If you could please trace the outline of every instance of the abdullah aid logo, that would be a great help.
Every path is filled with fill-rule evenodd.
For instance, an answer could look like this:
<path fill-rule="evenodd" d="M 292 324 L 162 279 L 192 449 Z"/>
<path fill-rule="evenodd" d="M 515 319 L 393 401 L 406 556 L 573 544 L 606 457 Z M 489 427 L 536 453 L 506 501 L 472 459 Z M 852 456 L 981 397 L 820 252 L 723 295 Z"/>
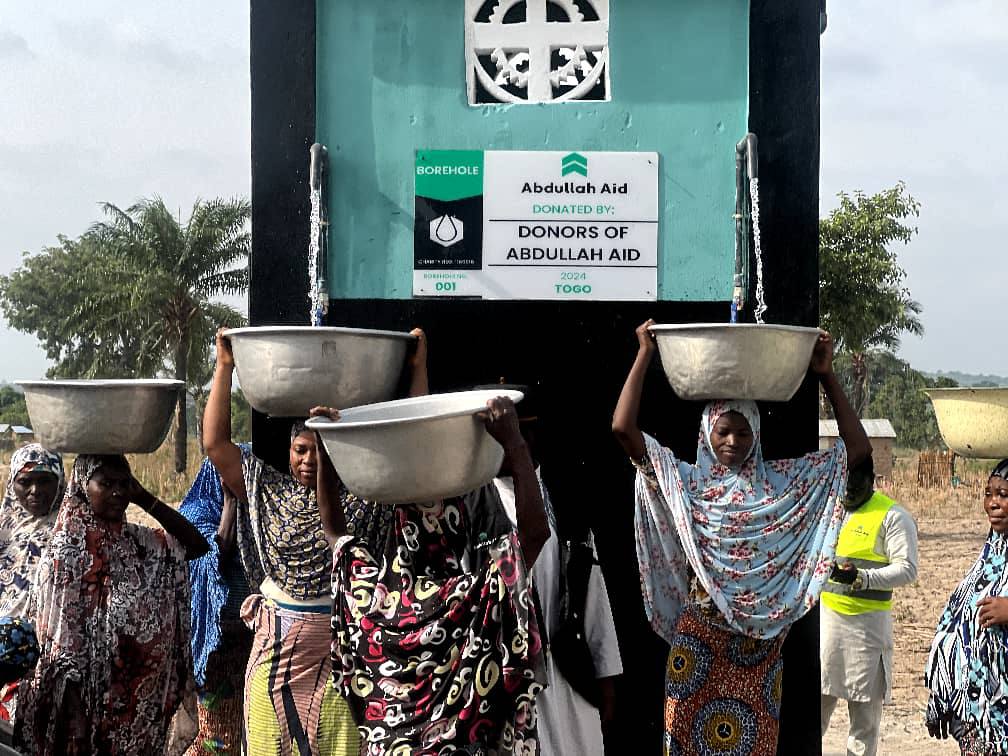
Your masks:
<path fill-rule="evenodd" d="M 586 177 L 588 176 L 588 161 L 586 157 L 576 152 L 572 152 L 563 157 L 561 161 L 561 177 L 572 173 L 576 173 Z"/>

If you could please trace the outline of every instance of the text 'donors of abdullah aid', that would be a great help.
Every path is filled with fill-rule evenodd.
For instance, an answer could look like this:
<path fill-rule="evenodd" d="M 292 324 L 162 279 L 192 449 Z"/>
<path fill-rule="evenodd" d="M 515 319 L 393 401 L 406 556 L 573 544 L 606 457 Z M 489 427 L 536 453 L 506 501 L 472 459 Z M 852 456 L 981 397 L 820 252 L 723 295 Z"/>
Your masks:
<path fill-rule="evenodd" d="M 658 238 L 658 153 L 618 152 L 535 152 L 434 150 L 417 152 L 413 295 L 419 296 L 477 297 L 491 299 L 653 300 L 657 299 Z"/>

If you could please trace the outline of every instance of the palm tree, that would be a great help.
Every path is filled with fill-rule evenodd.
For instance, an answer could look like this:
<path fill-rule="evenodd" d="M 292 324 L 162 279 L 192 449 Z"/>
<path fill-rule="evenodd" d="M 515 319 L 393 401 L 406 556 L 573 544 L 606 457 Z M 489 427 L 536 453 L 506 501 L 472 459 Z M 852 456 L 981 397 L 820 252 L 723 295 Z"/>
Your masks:
<path fill-rule="evenodd" d="M 144 198 L 125 210 L 110 203 L 102 204 L 108 220 L 91 228 L 122 268 L 107 274 L 129 285 L 106 288 L 102 311 L 127 314 L 141 327 L 143 349 L 137 360 L 137 372 L 163 371 L 186 383 L 188 392 L 201 390 L 192 383 L 204 380 L 203 369 L 192 369 L 206 362 L 213 332 L 218 325 L 237 326 L 244 322 L 243 316 L 231 307 L 211 300 L 212 296 L 244 294 L 248 286 L 249 227 L 250 203 L 243 199 L 196 200 L 186 223 L 172 215 L 160 197 Z M 187 441 L 186 391 L 179 397 L 174 438 L 174 460 L 177 473 L 186 469 Z"/>
<path fill-rule="evenodd" d="M 880 312 L 888 309 L 887 320 L 881 323 L 873 322 L 874 328 L 861 335 L 858 341 L 851 340 L 840 344 L 851 354 L 852 388 L 851 403 L 860 418 L 870 402 L 868 378 L 868 356 L 873 349 L 883 349 L 893 353 L 899 348 L 901 334 L 906 333 L 919 336 L 923 335 L 924 329 L 919 317 L 922 307 L 903 290 L 889 292 L 889 297 L 885 300 L 873 303 Z M 881 314 L 875 311 L 876 316 Z"/>

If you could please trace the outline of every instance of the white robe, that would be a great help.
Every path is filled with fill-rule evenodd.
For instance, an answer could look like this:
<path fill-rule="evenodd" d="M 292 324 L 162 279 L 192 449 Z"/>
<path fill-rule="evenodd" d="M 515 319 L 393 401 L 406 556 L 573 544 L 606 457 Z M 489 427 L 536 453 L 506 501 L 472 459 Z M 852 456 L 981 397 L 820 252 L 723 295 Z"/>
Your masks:
<path fill-rule="evenodd" d="M 888 610 L 867 612 L 856 615 L 841 614 L 822 605 L 820 616 L 820 632 L 821 682 L 823 695 L 859 702 L 867 702 L 879 695 L 876 689 L 879 665 L 883 668 L 885 684 L 882 700 L 888 700 L 891 692 L 894 646 L 892 613 Z M 916 579 L 918 562 L 917 530 L 912 516 L 898 503 L 887 512 L 875 544 L 875 552 L 887 555 L 890 564 L 877 568 L 859 570 L 866 582 L 865 589 L 890 590 L 910 584 Z M 851 516 L 847 512 L 845 522 Z"/>
<path fill-rule="evenodd" d="M 539 737 L 541 752 L 544 756 L 602 756 L 604 749 L 599 711 L 573 689 L 552 662 L 547 660 L 547 686 L 536 698 Z M 586 638 L 592 654 L 597 678 L 604 678 L 622 674 L 622 665 L 615 628 L 604 578 L 597 564 L 591 572 L 585 609 Z M 561 595 L 559 589 L 560 551 L 554 513 L 544 486 L 542 490 L 550 527 L 550 536 L 533 566 L 532 576 L 538 591 L 547 633 L 552 636 L 558 628 Z M 508 516 L 516 523 L 515 497 L 513 481 L 510 477 L 494 479 Z"/>

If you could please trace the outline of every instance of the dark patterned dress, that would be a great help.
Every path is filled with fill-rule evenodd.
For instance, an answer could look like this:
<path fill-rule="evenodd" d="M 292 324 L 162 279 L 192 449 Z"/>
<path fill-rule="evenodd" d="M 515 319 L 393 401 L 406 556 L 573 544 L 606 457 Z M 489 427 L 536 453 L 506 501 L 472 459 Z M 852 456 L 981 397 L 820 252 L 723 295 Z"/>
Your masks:
<path fill-rule="evenodd" d="M 97 518 L 84 492 L 89 478 L 100 465 L 100 458 L 78 455 L 71 486 L 63 502 L 48 549 L 43 554 L 28 606 L 36 625 L 41 654 L 35 673 L 21 681 L 14 742 L 20 751 L 41 756 L 75 754 L 164 754 L 170 723 L 191 678 L 190 633 L 190 597 L 184 548 L 165 532 L 125 522 L 111 522 Z"/>
<path fill-rule="evenodd" d="M 534 698 L 542 681 L 542 649 L 520 545 L 497 496 L 484 494 L 441 502 L 397 507 L 394 533 L 384 554 L 374 554 L 359 538 L 345 537 L 335 547 L 333 575 L 333 668 L 336 685 L 346 694 L 357 716 L 364 754 L 536 754 Z"/>

